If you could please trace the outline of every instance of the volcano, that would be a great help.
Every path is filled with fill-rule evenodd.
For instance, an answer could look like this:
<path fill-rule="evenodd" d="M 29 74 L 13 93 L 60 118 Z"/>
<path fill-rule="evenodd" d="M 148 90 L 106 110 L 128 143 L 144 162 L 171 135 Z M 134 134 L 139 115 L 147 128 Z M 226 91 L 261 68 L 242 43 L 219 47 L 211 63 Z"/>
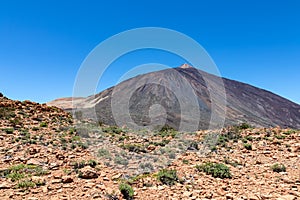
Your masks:
<path fill-rule="evenodd" d="M 284 128 L 288 127 L 298 129 L 300 128 L 300 105 L 288 100 L 273 93 L 247 84 L 206 73 L 187 64 L 178 67 L 153 72 L 137 76 L 124 81 L 95 95 L 84 98 L 76 98 L 72 105 L 72 98 L 63 98 L 47 103 L 50 105 L 55 105 L 69 111 L 74 111 L 77 116 L 81 118 L 88 118 L 109 125 L 124 125 L 135 128 L 162 126 L 167 125 L 175 129 L 190 130 L 198 129 L 219 128 L 224 126 L 240 124 L 245 122 L 258 127 L 272 127 L 279 126 Z"/>

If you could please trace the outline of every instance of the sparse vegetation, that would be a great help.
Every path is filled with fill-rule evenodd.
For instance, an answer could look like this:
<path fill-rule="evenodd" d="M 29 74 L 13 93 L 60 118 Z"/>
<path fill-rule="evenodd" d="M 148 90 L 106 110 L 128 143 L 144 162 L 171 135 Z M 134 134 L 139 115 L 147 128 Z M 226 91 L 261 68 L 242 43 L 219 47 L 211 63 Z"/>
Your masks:
<path fill-rule="evenodd" d="M 49 125 L 45 122 L 41 122 L 40 125 L 40 127 L 47 127 Z"/>
<path fill-rule="evenodd" d="M 39 127 L 32 127 L 33 132 L 34 131 L 38 131 L 39 129 Z"/>
<path fill-rule="evenodd" d="M 179 179 L 177 175 L 177 171 L 175 170 L 162 169 L 162 170 L 158 172 L 157 177 L 157 179 L 161 182 L 166 185 L 170 185 L 169 186 L 173 185 L 177 182 L 179 182 Z"/>
<path fill-rule="evenodd" d="M 167 125 L 162 126 L 164 127 L 158 128 L 158 130 L 154 135 L 154 136 L 167 137 L 171 136 L 173 138 L 179 133 L 173 128 Z"/>
<path fill-rule="evenodd" d="M 252 128 L 252 126 L 246 123 L 243 123 L 237 126 L 237 128 L 241 130 Z"/>
<path fill-rule="evenodd" d="M 14 165 L 9 168 L 8 169 L 3 175 L 5 175 L 5 177 L 9 179 L 13 182 L 18 182 L 17 188 L 22 188 L 26 187 L 27 189 L 28 180 L 26 180 L 32 176 L 40 176 L 45 175 L 49 172 L 39 166 L 33 165 L 20 164 L 18 165 Z M 34 184 L 33 188 L 36 184 L 35 182 Z M 29 184 L 29 187 L 31 187 L 31 184 Z"/>
<path fill-rule="evenodd" d="M 232 176 L 230 172 L 230 169 L 225 165 L 221 163 L 216 163 L 208 162 L 201 165 L 197 165 L 196 168 L 197 169 L 200 171 L 207 173 L 205 174 L 211 175 L 215 178 L 220 178 L 224 179 L 225 178 L 231 178 Z"/>
<path fill-rule="evenodd" d="M 148 163 L 141 163 L 139 166 L 139 168 L 143 170 L 143 171 L 150 172 L 154 170 L 154 168 L 152 164 L 147 162 Z"/>
<path fill-rule="evenodd" d="M 110 154 L 108 150 L 103 148 L 99 148 L 101 149 L 98 149 L 98 157 L 106 157 L 110 156 Z"/>
<path fill-rule="evenodd" d="M 116 126 L 110 126 L 108 127 L 104 127 L 103 126 L 102 131 L 111 135 L 117 134 L 118 135 L 124 131 L 120 128 Z"/>
<path fill-rule="evenodd" d="M 145 153 L 147 152 L 144 146 L 139 144 L 125 144 L 127 145 L 122 145 L 121 147 L 128 150 L 128 151 L 138 153 L 142 152 L 140 153 Z"/>
<path fill-rule="evenodd" d="M 248 143 L 244 143 L 244 148 L 248 150 L 252 150 L 252 145 Z"/>
<path fill-rule="evenodd" d="M 20 181 L 17 185 L 17 188 L 29 188 L 34 187 L 37 185 L 35 183 L 29 180 L 22 180 L 24 181 Z"/>
<path fill-rule="evenodd" d="M 273 171 L 274 172 L 279 172 L 277 173 L 282 172 L 286 172 L 286 167 L 282 164 L 277 163 L 273 165 L 272 164 L 271 168 Z"/>
<path fill-rule="evenodd" d="M 98 165 L 98 162 L 94 160 L 89 160 L 88 163 L 89 166 L 94 168 L 95 167 Z"/>
<path fill-rule="evenodd" d="M 280 134 L 274 136 L 274 137 L 279 140 L 284 139 L 287 137 L 284 135 L 278 135 Z"/>
<path fill-rule="evenodd" d="M 133 189 L 130 185 L 125 183 L 121 183 L 119 186 L 119 189 L 123 196 L 126 200 L 130 200 L 133 199 L 134 194 L 134 190 Z"/>
<path fill-rule="evenodd" d="M 8 107 L 0 107 L 0 119 L 9 119 L 16 116 L 15 112 L 14 114 L 15 109 Z"/>
<path fill-rule="evenodd" d="M 128 165 L 128 160 L 125 158 L 118 156 L 117 155 L 114 159 L 114 163 L 117 164 L 123 165 L 126 166 Z"/>
<path fill-rule="evenodd" d="M 7 134 L 12 134 L 14 131 L 14 129 L 12 128 L 6 128 L 1 130 L 5 131 Z"/>

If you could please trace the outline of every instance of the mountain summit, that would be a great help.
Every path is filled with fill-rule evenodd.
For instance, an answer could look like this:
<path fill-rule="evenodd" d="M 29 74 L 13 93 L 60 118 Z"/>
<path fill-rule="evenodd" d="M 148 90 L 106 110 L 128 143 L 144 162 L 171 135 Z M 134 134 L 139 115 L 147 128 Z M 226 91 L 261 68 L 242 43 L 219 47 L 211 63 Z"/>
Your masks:
<path fill-rule="evenodd" d="M 130 126 L 134 124 L 140 127 L 153 125 L 167 125 L 179 130 L 183 123 L 197 125 L 196 129 L 208 129 L 211 124 L 211 119 L 221 117 L 226 114 L 225 121 L 215 119 L 214 123 L 227 126 L 247 122 L 254 126 L 265 127 L 274 127 L 276 126 L 294 128 L 300 129 L 300 105 L 292 102 L 284 98 L 270 92 L 247 84 L 208 74 L 187 64 L 185 64 L 177 68 L 158 71 L 145 74 L 126 80 L 115 86 L 105 90 L 95 95 L 82 99 L 76 103 L 77 112 L 81 117 L 94 119 L 110 125 L 123 125 Z M 59 105 L 57 100 L 49 104 L 55 104 Z"/>
<path fill-rule="evenodd" d="M 178 68 L 184 69 L 193 68 L 194 68 L 194 67 L 186 63 L 182 65 Z"/>

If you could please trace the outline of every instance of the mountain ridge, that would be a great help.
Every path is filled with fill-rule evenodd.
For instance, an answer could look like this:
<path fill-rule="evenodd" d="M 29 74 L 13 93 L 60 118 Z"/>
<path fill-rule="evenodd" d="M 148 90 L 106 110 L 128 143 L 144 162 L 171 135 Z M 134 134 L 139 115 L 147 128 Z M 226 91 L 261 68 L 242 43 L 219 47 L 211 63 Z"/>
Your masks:
<path fill-rule="evenodd" d="M 180 100 L 184 99 L 189 106 L 194 96 L 185 94 L 187 90 L 193 90 L 197 103 L 194 102 L 194 110 L 198 106 L 201 114 L 198 129 L 207 129 L 211 123 L 210 119 L 214 113 L 222 117 L 222 113 L 226 108 L 226 115 L 225 126 L 248 122 L 255 126 L 261 126 L 272 127 L 277 126 L 295 128 L 300 128 L 300 105 L 278 95 L 270 91 L 253 86 L 249 84 L 225 78 L 221 78 L 211 74 L 202 71 L 185 64 L 179 67 L 152 72 L 136 76 L 126 80 L 97 94 L 81 99 L 83 101 L 77 103 L 77 110 L 83 111 L 83 116 L 97 120 L 110 125 L 116 125 L 112 111 L 113 95 L 121 99 L 129 93 L 134 95 L 127 99 L 130 106 L 129 110 L 133 122 L 141 126 L 147 126 L 152 123 L 148 115 L 152 105 L 157 104 L 162 104 L 167 113 L 166 124 L 178 129 L 180 125 L 181 118 L 187 121 L 194 118 L 183 116 L 182 111 L 178 110 Z M 114 106 L 125 104 L 121 100 L 116 100 Z M 120 119 L 126 122 L 122 125 L 127 125 L 128 117 Z M 226 101 L 226 105 L 221 105 L 225 95 Z M 56 105 L 53 101 L 48 105 Z M 215 106 L 216 110 L 212 110 L 211 106 Z M 65 110 L 71 111 L 73 108 L 71 107 Z M 93 115 L 93 109 L 97 111 Z M 119 116 L 125 113 L 118 113 Z M 136 87 L 140 84 L 141 88 Z M 165 89 L 169 87 L 171 90 Z M 212 95 L 216 97 L 212 99 Z M 160 120 L 161 116 L 156 120 Z"/>

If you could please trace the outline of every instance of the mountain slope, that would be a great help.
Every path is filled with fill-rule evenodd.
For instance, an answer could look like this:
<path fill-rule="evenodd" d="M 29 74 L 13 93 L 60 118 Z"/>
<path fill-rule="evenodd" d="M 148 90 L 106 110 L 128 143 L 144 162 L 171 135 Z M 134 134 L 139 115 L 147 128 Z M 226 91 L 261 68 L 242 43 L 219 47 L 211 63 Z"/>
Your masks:
<path fill-rule="evenodd" d="M 275 126 L 295 128 L 300 129 L 300 105 L 292 102 L 268 91 L 257 88 L 250 85 L 224 78 L 220 78 L 186 65 L 173 69 L 168 69 L 137 76 L 127 80 L 98 94 L 88 97 L 84 99 L 76 100 L 76 107 L 84 117 L 92 118 L 107 124 L 127 125 L 132 127 L 155 126 L 166 124 L 175 128 L 184 130 L 197 127 L 197 129 L 208 129 L 212 124 L 219 128 L 223 125 L 223 115 L 225 119 L 225 125 L 229 125 L 247 122 L 255 126 L 261 126 L 266 127 Z M 52 105 L 60 105 L 55 102 L 49 103 Z"/>

